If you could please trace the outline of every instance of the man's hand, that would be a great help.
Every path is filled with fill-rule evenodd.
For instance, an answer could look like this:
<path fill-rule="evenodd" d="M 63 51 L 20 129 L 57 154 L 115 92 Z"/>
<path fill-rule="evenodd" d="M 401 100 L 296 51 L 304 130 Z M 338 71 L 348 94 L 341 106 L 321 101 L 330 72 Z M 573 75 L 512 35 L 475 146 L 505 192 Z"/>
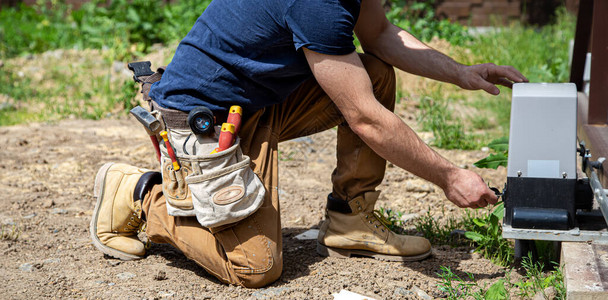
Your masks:
<path fill-rule="evenodd" d="M 459 207 L 464 208 L 466 207 L 475 208 L 485 207 L 489 204 L 497 204 L 498 198 L 492 190 L 485 184 L 480 176 L 473 172 L 463 169 L 456 169 L 453 173 L 448 175 L 449 179 L 447 185 L 444 189 L 444 193 L 448 199 Z"/>
<path fill-rule="evenodd" d="M 470 66 L 462 65 L 459 72 L 459 82 L 456 83 L 462 88 L 470 90 L 476 90 L 481 89 L 493 95 L 499 95 L 499 90 L 495 85 L 502 85 L 511 88 L 513 83 L 528 82 L 527 78 L 521 74 L 518 70 L 511 66 L 500 66 L 490 63 L 475 65 Z"/>

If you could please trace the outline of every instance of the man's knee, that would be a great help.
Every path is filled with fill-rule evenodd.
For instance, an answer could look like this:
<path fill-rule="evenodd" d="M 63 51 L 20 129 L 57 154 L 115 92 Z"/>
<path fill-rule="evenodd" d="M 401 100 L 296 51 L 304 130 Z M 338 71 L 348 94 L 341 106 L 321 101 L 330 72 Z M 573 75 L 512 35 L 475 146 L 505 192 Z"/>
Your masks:
<path fill-rule="evenodd" d="M 261 272 L 249 273 L 251 272 L 244 272 L 241 270 L 234 270 L 239 279 L 242 286 L 249 288 L 260 288 L 268 285 L 274 282 L 281 276 L 282 272 L 282 259 L 278 258 L 279 259 L 273 259 L 273 263 L 270 268 Z"/>
<path fill-rule="evenodd" d="M 396 75 L 393 66 L 390 65 L 372 55 L 366 54 L 360 54 L 360 57 L 372 82 L 374 93 L 378 101 L 379 101 L 386 107 L 391 110 L 394 109 L 396 81 Z"/>
<path fill-rule="evenodd" d="M 257 219 L 265 219 L 262 217 L 268 217 L 268 211 L 271 210 L 266 207 L 262 207 L 253 215 L 241 221 L 234 226 L 216 233 L 215 236 L 224 250 L 231 275 L 236 283 L 249 288 L 261 287 L 270 284 L 279 278 L 281 274 L 283 265 L 280 238 L 280 227 L 272 222 L 261 222 Z"/>

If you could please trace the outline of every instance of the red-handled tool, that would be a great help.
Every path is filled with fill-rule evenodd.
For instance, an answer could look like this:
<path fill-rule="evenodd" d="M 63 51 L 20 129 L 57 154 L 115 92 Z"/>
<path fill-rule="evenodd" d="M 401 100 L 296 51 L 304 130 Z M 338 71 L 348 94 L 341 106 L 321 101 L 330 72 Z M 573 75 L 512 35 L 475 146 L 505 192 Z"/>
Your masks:
<path fill-rule="evenodd" d="M 235 139 L 240 129 L 241 122 L 242 116 L 242 109 L 239 105 L 235 105 L 230 107 L 228 116 L 226 122 L 234 125 L 235 127 L 235 133 L 234 131 Z"/>
<path fill-rule="evenodd" d="M 235 125 L 230 123 L 223 123 L 222 125 L 217 148 L 210 153 L 214 154 L 225 150 L 229 148 L 233 145 L 236 136 L 235 132 Z"/>
<path fill-rule="evenodd" d="M 161 131 L 159 134 L 163 139 L 165 143 L 167 150 L 169 156 L 172 161 L 172 163 L 174 171 L 178 171 L 180 168 L 180 166 L 173 149 L 168 139 L 168 135 L 167 131 Z"/>

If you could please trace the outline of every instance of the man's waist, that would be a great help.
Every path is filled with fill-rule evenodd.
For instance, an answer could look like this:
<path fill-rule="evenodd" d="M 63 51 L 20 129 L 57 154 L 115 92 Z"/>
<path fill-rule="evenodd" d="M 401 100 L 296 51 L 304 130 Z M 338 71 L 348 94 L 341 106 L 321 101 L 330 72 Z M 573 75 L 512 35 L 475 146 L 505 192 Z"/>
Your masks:
<path fill-rule="evenodd" d="M 185 129 L 190 130 L 190 127 L 188 123 L 188 117 L 189 111 L 184 111 L 172 109 L 164 108 L 157 103 L 153 100 L 150 102 L 152 110 L 156 110 L 160 112 L 167 127 L 173 129 Z M 214 121 L 216 125 L 220 125 L 227 121 L 228 111 L 222 110 L 217 110 L 212 112 L 215 120 Z"/>

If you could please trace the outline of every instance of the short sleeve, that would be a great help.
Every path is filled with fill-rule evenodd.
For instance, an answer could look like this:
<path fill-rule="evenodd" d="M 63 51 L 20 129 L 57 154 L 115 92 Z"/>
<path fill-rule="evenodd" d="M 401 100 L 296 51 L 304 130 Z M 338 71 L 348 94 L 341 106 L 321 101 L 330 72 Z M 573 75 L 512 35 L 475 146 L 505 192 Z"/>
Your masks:
<path fill-rule="evenodd" d="M 347 0 L 295 0 L 286 12 L 285 19 L 288 28 L 292 31 L 294 44 L 296 51 L 304 47 L 316 52 L 333 55 L 343 55 L 356 51 L 353 42 L 353 32 L 359 12 L 360 6 L 359 1 Z"/>

